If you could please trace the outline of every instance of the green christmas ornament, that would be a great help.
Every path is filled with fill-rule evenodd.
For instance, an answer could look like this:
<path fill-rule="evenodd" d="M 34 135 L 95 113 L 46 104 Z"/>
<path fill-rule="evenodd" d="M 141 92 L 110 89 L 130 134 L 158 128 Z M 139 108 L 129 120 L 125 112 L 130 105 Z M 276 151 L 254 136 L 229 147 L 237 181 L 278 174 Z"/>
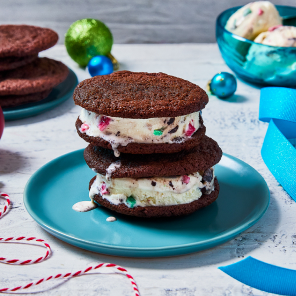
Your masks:
<path fill-rule="evenodd" d="M 81 66 L 86 67 L 91 58 L 100 55 L 110 55 L 113 43 L 113 37 L 111 32 L 107 26 L 102 22 L 98 20 L 94 19 L 82 19 L 73 23 L 70 27 L 65 35 L 65 45 L 68 53 L 71 58 Z"/>

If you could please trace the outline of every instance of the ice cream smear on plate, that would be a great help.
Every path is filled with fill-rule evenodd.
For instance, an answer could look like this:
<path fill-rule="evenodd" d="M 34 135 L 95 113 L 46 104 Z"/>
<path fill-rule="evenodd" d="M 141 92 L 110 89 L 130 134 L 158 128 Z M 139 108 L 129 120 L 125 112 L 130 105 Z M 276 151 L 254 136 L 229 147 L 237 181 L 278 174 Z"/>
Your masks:
<path fill-rule="evenodd" d="M 72 208 L 74 210 L 78 212 L 86 212 L 94 209 L 98 206 L 92 201 L 81 201 L 76 203 L 75 203 Z"/>
<path fill-rule="evenodd" d="M 279 14 L 276 8 L 271 2 L 267 1 L 259 1 L 255 2 L 252 2 L 244 6 L 236 11 L 229 19 L 226 24 L 225 28 L 229 31 L 237 35 L 245 38 L 250 40 L 254 40 L 260 33 L 268 31 L 268 29 L 277 26 L 282 25 L 282 19 Z"/>

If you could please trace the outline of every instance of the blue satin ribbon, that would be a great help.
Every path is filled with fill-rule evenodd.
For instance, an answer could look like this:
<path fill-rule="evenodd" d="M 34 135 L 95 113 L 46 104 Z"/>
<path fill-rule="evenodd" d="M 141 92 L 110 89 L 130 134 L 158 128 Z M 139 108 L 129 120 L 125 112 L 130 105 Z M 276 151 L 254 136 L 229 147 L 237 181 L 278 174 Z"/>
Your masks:
<path fill-rule="evenodd" d="M 296 201 L 296 150 L 292 143 L 295 145 L 294 139 L 296 138 L 296 90 L 294 89 L 279 87 L 266 87 L 261 90 L 259 114 L 259 120 L 270 123 L 265 137 L 261 152 L 262 157 L 265 163 L 273 175 L 293 199 Z"/>
<path fill-rule="evenodd" d="M 247 257 L 247 258 L 236 263 L 227 266 L 219 267 L 219 269 L 235 279 L 247 285 L 266 292 L 282 295 L 296 295 L 296 270 L 287 269 L 276 266 L 262 262 L 251 257 Z"/>

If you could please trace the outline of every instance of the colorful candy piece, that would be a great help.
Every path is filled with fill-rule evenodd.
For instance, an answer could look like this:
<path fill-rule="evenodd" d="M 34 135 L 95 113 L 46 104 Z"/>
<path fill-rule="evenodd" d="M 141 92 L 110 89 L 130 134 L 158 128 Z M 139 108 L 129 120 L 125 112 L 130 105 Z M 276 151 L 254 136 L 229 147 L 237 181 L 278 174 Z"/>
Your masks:
<path fill-rule="evenodd" d="M 81 125 L 81 132 L 84 132 L 88 130 L 89 129 L 89 125 L 85 123 Z"/>
<path fill-rule="evenodd" d="M 159 129 L 155 129 L 153 133 L 155 136 L 161 136 L 162 135 L 164 130 L 166 129 L 166 126 L 163 127 Z"/>
<path fill-rule="evenodd" d="M 163 133 L 164 132 L 160 129 L 155 129 L 153 133 L 155 136 L 161 136 Z"/>
<path fill-rule="evenodd" d="M 262 15 L 264 12 L 260 7 L 258 10 L 258 15 Z"/>
<path fill-rule="evenodd" d="M 278 28 L 282 26 L 283 25 L 279 25 L 271 27 L 267 30 L 270 32 L 273 31 Z"/>
<path fill-rule="evenodd" d="M 111 120 L 110 118 L 106 116 L 102 116 L 100 119 L 100 121 L 98 127 L 100 131 L 102 131 L 106 129 L 106 128 L 109 124 Z"/>
<path fill-rule="evenodd" d="M 252 10 L 250 8 L 246 8 L 243 13 L 244 18 L 246 15 L 247 17 L 247 15 L 252 13 Z"/>
<path fill-rule="evenodd" d="M 130 208 L 133 208 L 136 203 L 136 201 L 134 197 L 132 196 L 128 196 L 126 201 Z"/>
<path fill-rule="evenodd" d="M 237 24 L 236 26 L 237 21 L 235 18 L 232 25 L 232 28 L 233 30 L 237 28 Z"/>
<path fill-rule="evenodd" d="M 105 183 L 106 182 L 103 182 L 101 188 L 100 192 L 102 196 L 103 195 L 109 194 L 109 192 Z"/>
<path fill-rule="evenodd" d="M 190 177 L 186 175 L 183 175 L 182 178 L 182 183 L 188 184 L 190 181 Z"/>
<path fill-rule="evenodd" d="M 194 126 L 190 123 L 189 123 L 187 131 L 185 132 L 185 136 L 186 136 L 190 137 L 195 131 L 196 130 Z"/>

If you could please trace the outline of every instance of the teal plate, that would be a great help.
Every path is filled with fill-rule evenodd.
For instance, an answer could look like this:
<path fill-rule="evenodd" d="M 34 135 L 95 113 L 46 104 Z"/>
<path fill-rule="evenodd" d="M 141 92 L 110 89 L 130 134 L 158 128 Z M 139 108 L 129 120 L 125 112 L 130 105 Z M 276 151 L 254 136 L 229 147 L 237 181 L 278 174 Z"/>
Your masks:
<path fill-rule="evenodd" d="M 85 213 L 72 211 L 72 206 L 79 201 L 88 200 L 88 183 L 94 175 L 93 171 L 88 168 L 83 157 L 83 150 L 78 150 L 57 158 L 48 163 L 38 170 L 29 180 L 24 191 L 24 203 L 28 212 L 39 225 L 54 236 L 68 243 L 87 250 L 111 255 L 133 257 L 156 257 L 186 254 L 214 247 L 231 239 L 257 222 L 263 215 L 268 207 L 270 195 L 266 182 L 258 172 L 246 163 L 232 156 L 224 154 L 220 163 L 216 165 L 216 174 L 220 184 L 220 193 L 218 199 L 211 205 L 188 216 L 168 219 L 147 219 L 125 216 L 101 207 Z M 106 218 L 113 215 L 117 218 L 117 222 L 107 222 Z"/>
<path fill-rule="evenodd" d="M 47 111 L 53 108 L 62 103 L 72 96 L 74 90 L 78 83 L 78 80 L 74 72 L 69 68 L 69 73 L 65 81 L 64 81 L 54 88 L 48 96 L 48 97 L 38 102 L 30 103 L 22 105 L 17 107 L 3 108 L 3 112 L 5 120 L 6 121 L 16 120 L 34 116 Z"/>

